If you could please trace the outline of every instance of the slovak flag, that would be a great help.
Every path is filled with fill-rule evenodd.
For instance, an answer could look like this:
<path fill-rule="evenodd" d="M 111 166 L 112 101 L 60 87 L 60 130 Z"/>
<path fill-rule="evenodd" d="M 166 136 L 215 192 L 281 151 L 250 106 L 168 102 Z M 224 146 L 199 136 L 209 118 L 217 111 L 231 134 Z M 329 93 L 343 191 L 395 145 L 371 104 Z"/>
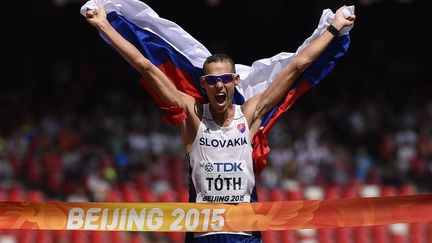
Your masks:
<path fill-rule="evenodd" d="M 109 22 L 121 35 L 135 46 L 141 53 L 166 74 L 179 90 L 192 96 L 201 103 L 207 103 L 208 99 L 204 90 L 200 85 L 199 78 L 202 74 L 202 67 L 206 58 L 211 55 L 210 51 L 182 28 L 172 21 L 159 17 L 157 13 L 146 4 L 138 0 L 90 0 L 83 5 L 80 10 L 81 14 L 85 16 L 87 9 L 93 9 L 104 8 Z M 334 67 L 338 59 L 346 53 L 350 43 L 349 32 L 353 26 L 349 26 L 343 29 L 316 61 L 310 66 L 296 82 L 283 101 L 267 114 L 266 118 L 263 122 L 260 130 L 253 139 L 253 155 L 255 163 L 255 171 L 258 175 L 266 164 L 265 156 L 270 151 L 266 139 L 266 135 L 271 129 L 274 123 L 300 96 L 327 76 Z M 318 25 L 310 37 L 305 40 L 295 53 L 282 52 L 272 57 L 254 61 L 251 66 L 236 64 L 236 68 L 241 80 L 235 91 L 233 102 L 240 105 L 256 94 L 263 92 L 277 75 L 295 56 L 299 52 L 322 33 L 332 22 L 335 14 L 329 9 L 324 9 Z M 159 107 L 166 110 L 165 120 L 173 124 L 177 123 L 185 117 L 183 112 L 178 108 L 166 106 L 149 86 L 145 80 L 141 79 L 140 83 L 152 97 Z M 354 13 L 354 6 L 347 6 L 344 13 L 346 17 Z M 108 44 L 111 43 L 101 35 Z"/>
<path fill-rule="evenodd" d="M 246 128 L 245 123 L 241 123 L 237 125 L 237 129 L 238 129 L 240 133 L 244 133 L 246 130 Z"/>

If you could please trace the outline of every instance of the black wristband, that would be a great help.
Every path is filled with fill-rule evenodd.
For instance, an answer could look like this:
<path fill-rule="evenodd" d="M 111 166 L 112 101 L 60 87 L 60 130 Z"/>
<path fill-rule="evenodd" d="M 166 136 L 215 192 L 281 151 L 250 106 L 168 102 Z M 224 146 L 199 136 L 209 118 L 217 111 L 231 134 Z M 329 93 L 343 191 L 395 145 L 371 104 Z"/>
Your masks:
<path fill-rule="evenodd" d="M 336 37 L 339 35 L 339 30 L 335 27 L 333 25 L 329 25 L 327 29 L 328 31 Z"/>

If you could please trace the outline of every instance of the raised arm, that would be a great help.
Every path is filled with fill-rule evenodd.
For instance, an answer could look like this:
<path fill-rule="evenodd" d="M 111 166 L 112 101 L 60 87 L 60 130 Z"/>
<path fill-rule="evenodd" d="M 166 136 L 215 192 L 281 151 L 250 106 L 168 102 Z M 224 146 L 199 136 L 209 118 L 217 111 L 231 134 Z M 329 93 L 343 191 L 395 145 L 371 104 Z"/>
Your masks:
<path fill-rule="evenodd" d="M 136 69 L 149 84 L 156 93 L 159 98 L 167 105 L 171 107 L 174 106 L 184 108 L 185 110 L 187 103 L 191 105 L 193 98 L 177 90 L 174 84 L 170 81 L 166 75 L 162 72 L 145 57 L 141 54 L 139 50 L 119 34 L 111 25 L 108 21 L 104 9 L 101 8 L 97 10 L 87 10 L 86 15 L 86 20 L 103 34 L 117 51 L 121 54 L 124 59 Z"/>
<path fill-rule="evenodd" d="M 335 37 L 329 30 L 327 30 L 313 41 L 298 54 L 291 63 L 288 64 L 275 78 L 266 90 L 262 93 L 248 100 L 243 106 L 243 110 L 249 122 L 252 136 L 258 129 L 267 112 L 279 103 L 280 103 L 294 83 L 299 77 L 320 55 Z M 353 24 L 355 19 L 354 14 L 346 18 L 343 15 L 343 10 L 345 5 L 337 10 L 332 25 L 339 31 L 345 27 Z"/>

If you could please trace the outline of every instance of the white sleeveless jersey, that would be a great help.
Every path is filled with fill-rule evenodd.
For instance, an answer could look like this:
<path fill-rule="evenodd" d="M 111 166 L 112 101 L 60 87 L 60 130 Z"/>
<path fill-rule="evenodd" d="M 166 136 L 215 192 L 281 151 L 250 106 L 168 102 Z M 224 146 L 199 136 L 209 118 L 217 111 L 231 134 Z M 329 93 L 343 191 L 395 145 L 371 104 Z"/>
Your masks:
<path fill-rule="evenodd" d="M 252 146 L 249 137 L 249 127 L 239 105 L 235 105 L 235 111 L 234 118 L 230 125 L 226 127 L 219 127 L 213 120 L 209 108 L 209 104 L 203 105 L 203 117 L 201 122 L 195 139 L 188 154 L 185 156 L 189 157 L 190 175 L 193 185 L 190 185 L 190 201 L 195 202 L 218 203 L 233 203 L 257 201 L 255 187 L 255 178 L 253 169 L 252 150 Z"/>

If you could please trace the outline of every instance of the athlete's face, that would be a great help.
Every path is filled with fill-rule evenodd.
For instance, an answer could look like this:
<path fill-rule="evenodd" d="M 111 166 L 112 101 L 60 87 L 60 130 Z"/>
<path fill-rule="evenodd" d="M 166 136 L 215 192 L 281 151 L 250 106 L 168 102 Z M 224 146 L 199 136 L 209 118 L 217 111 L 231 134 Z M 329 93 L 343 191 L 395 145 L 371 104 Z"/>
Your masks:
<path fill-rule="evenodd" d="M 227 61 L 222 62 L 216 62 L 208 63 L 204 68 L 205 75 L 201 77 L 200 81 L 203 88 L 205 89 L 211 105 L 217 113 L 221 113 L 226 112 L 228 108 L 232 106 L 232 100 L 234 93 L 235 86 L 240 82 L 239 75 L 232 73 L 232 65 Z"/>

